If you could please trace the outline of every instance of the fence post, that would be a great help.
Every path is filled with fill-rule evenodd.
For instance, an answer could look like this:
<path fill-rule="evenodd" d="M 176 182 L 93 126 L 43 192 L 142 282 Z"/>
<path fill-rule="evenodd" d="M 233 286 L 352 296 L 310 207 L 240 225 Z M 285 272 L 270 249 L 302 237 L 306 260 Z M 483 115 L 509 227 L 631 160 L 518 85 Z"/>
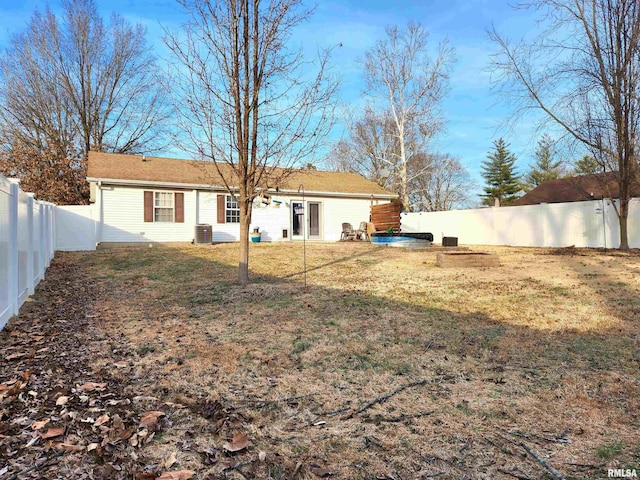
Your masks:
<path fill-rule="evenodd" d="M 49 258 L 48 265 L 50 266 L 54 251 L 53 244 L 54 246 L 53 229 L 53 210 L 54 208 L 52 204 L 48 204 L 48 241 L 49 251 L 48 249 Z"/>
<path fill-rule="evenodd" d="M 45 215 L 44 219 L 45 225 L 44 239 L 46 248 L 45 247 L 46 257 L 46 268 L 50 267 L 50 262 L 51 258 L 50 251 L 51 242 L 50 235 L 50 207 L 48 203 L 45 203 Z"/>
<path fill-rule="evenodd" d="M 34 255 L 34 217 L 33 213 L 34 205 L 34 195 L 28 192 L 27 205 L 28 240 L 27 276 L 27 283 L 29 291 L 29 295 L 33 295 L 35 290 L 33 253 Z"/>
<path fill-rule="evenodd" d="M 51 223 L 52 227 L 51 229 L 52 247 L 51 251 L 52 259 L 55 255 L 55 253 L 57 246 L 57 242 L 56 219 L 57 207 L 54 203 L 51 208 Z"/>
<path fill-rule="evenodd" d="M 12 306 L 13 315 L 17 315 L 19 310 L 19 303 L 18 298 L 19 294 L 18 257 L 18 213 L 19 191 L 19 185 L 15 182 L 11 182 L 10 186 L 9 217 L 9 300 Z"/>
<path fill-rule="evenodd" d="M 44 211 L 43 205 L 40 201 L 39 216 L 39 240 L 38 238 L 39 246 L 39 274 L 40 280 L 44 280 L 44 275 L 46 268 L 45 254 L 44 247 Z"/>

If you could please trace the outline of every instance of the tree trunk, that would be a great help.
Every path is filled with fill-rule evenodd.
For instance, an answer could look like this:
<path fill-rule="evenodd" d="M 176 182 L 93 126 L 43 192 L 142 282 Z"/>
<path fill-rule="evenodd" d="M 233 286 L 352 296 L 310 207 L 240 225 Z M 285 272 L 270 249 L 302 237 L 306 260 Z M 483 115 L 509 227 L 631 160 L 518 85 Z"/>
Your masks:
<path fill-rule="evenodd" d="M 238 281 L 240 285 L 247 285 L 249 281 L 249 230 L 251 219 L 251 204 L 243 201 L 240 201 L 240 253 L 238 269 Z"/>
<path fill-rule="evenodd" d="M 403 209 L 407 211 L 411 211 L 410 204 L 408 192 L 408 181 L 407 176 L 408 178 L 407 167 L 406 162 L 404 162 L 401 167 L 401 197 L 403 205 Z"/>
<path fill-rule="evenodd" d="M 619 249 L 623 251 L 629 251 L 628 234 L 627 222 L 628 216 L 629 206 L 628 202 L 621 199 L 620 206 L 620 212 L 618 216 L 619 221 L 620 233 L 620 244 Z"/>
<path fill-rule="evenodd" d="M 403 204 L 403 209 L 411 212 L 408 192 L 408 172 L 406 155 L 404 131 L 404 125 L 398 125 L 399 133 L 400 155 L 400 197 Z"/>

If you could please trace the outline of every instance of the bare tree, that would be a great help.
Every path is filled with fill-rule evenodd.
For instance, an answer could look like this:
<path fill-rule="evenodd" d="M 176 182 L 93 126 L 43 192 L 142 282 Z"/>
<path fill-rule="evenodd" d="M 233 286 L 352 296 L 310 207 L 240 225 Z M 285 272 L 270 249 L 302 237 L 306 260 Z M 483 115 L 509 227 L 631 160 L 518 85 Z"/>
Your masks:
<path fill-rule="evenodd" d="M 252 201 L 264 189 L 277 185 L 284 176 L 291 175 L 292 167 L 310 161 L 331 127 L 332 101 L 337 85 L 328 75 L 327 64 L 329 52 L 321 52 L 315 75 L 311 73 L 311 64 L 304 59 L 299 51 L 292 51 L 286 48 L 293 29 L 309 17 L 312 11 L 304 9 L 301 0 L 177 0 L 190 18 L 181 31 L 174 34 L 167 32 L 165 41 L 177 60 L 173 81 L 181 131 L 185 133 L 184 147 L 199 159 L 213 161 L 228 191 L 238 199 L 240 210 L 240 254 L 238 278 L 241 284 L 248 283 L 249 235 Z"/>
<path fill-rule="evenodd" d="M 386 27 L 386 39 L 380 40 L 365 55 L 364 65 L 367 94 L 376 101 L 376 107 L 389 112 L 394 124 L 394 132 L 398 145 L 398 151 L 393 153 L 392 158 L 386 158 L 398 175 L 400 197 L 405 207 L 410 209 L 408 160 L 414 154 L 427 150 L 428 143 L 444 126 L 443 117 L 438 107 L 447 90 L 449 74 L 453 61 L 453 50 L 446 40 L 439 45 L 435 58 L 430 58 L 428 51 L 428 34 L 420 24 L 409 23 L 405 30 L 394 27 Z"/>
<path fill-rule="evenodd" d="M 501 50 L 492 66 L 499 75 L 498 84 L 506 101 L 514 104 L 516 113 L 521 114 L 531 109 L 542 111 L 547 119 L 564 129 L 577 143 L 585 147 L 606 171 L 613 172 L 619 187 L 619 205 L 616 209 L 620 226 L 620 250 L 629 249 L 627 226 L 631 184 L 638 171 L 638 159 L 637 155 L 640 112 L 640 4 L 635 0 L 536 0 L 525 6 L 545 12 L 544 23 L 547 27 L 532 42 L 513 44 L 493 29 L 488 34 Z"/>
<path fill-rule="evenodd" d="M 410 178 L 409 187 L 412 210 L 429 212 L 449 210 L 466 206 L 470 199 L 470 193 L 474 187 L 469 173 L 458 159 L 447 154 L 428 155 L 424 154 L 418 154 L 411 157 L 408 166 Z"/>
<path fill-rule="evenodd" d="M 63 14 L 59 19 L 48 7 L 43 13 L 35 12 L 24 32 L 13 37 L 7 50 L 0 60 L 0 122 L 6 142 L 12 144 L 17 142 L 46 151 L 52 149 L 60 152 L 63 157 L 72 150 L 78 150 L 84 155 L 90 150 L 136 153 L 155 151 L 166 144 L 159 142 L 159 129 L 167 115 L 165 92 L 158 77 L 154 57 L 145 39 L 145 28 L 140 25 L 132 26 L 114 13 L 107 26 L 98 14 L 93 0 L 62 0 Z"/>
<path fill-rule="evenodd" d="M 399 150 L 394 121 L 389 114 L 379 114 L 367 105 L 359 119 L 350 114 L 347 127 L 347 136 L 334 145 L 328 157 L 328 162 L 332 169 L 360 174 L 386 188 L 397 189 L 396 172 L 392 169 L 394 162 L 388 160 L 397 158 Z"/>

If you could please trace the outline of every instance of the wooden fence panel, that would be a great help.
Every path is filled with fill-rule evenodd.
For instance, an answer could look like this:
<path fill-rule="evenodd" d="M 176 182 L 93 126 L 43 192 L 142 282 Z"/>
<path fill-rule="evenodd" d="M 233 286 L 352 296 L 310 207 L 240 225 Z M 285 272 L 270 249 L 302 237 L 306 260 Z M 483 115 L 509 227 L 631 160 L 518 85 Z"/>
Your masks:
<path fill-rule="evenodd" d="M 371 221 L 375 226 L 376 231 L 387 231 L 390 227 L 396 231 L 400 231 L 400 215 L 402 208 L 401 202 L 392 202 L 384 204 L 371 206 Z"/>

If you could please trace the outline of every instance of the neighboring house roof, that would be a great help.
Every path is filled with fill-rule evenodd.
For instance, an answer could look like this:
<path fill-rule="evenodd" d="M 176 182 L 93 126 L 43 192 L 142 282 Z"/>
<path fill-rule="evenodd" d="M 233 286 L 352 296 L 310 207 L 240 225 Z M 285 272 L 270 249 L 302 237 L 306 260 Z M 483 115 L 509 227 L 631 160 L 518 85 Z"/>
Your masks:
<path fill-rule="evenodd" d="M 87 178 L 91 181 L 105 181 L 110 180 L 142 185 L 161 184 L 197 186 L 203 188 L 224 188 L 224 184 L 213 162 L 173 159 L 145 156 L 144 162 L 142 156 L 96 152 L 89 152 Z M 308 170 L 295 170 L 281 185 L 268 185 L 273 188 L 277 187 L 282 191 L 296 191 L 302 183 L 306 192 L 317 192 L 349 194 L 362 194 L 397 198 L 396 194 L 357 174 L 351 173 Z M 231 172 L 231 167 L 226 164 L 218 164 L 225 177 L 232 178 L 224 172 Z"/>
<path fill-rule="evenodd" d="M 541 184 L 511 204 L 517 206 L 538 204 L 543 203 L 557 203 L 583 201 L 605 198 L 619 198 L 619 188 L 614 173 L 605 173 L 607 174 L 587 175 L 567 178 L 548 181 Z M 640 197 L 640 181 L 637 181 L 632 184 L 631 193 L 631 197 Z"/>

